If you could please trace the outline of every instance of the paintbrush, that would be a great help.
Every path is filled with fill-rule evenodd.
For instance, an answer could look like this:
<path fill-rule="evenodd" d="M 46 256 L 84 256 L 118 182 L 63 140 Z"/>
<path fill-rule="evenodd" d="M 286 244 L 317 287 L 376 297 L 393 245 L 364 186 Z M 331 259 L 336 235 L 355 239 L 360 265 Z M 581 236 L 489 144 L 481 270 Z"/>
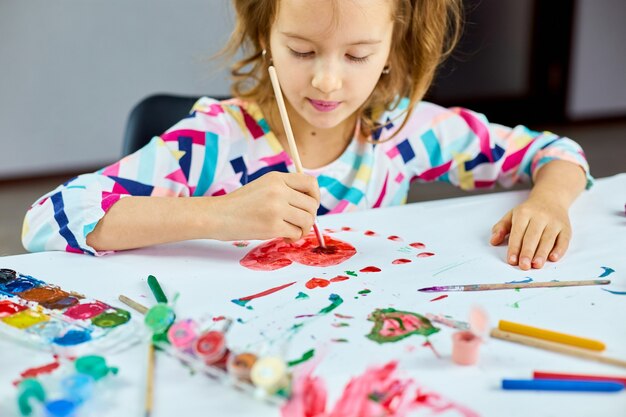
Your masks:
<path fill-rule="evenodd" d="M 448 292 L 471 291 L 499 290 L 506 289 L 546 288 L 553 287 L 581 286 L 598 285 L 606 285 L 612 282 L 609 280 L 581 280 L 579 281 L 559 281 L 541 282 L 519 283 L 489 284 L 452 285 L 446 286 L 437 286 L 418 289 L 421 292 Z"/>
<path fill-rule="evenodd" d="M 268 70 L 269 72 L 270 78 L 274 91 L 280 115 L 288 142 L 292 159 L 293 158 L 297 173 L 303 173 L 303 169 L 294 137 L 289 120 L 280 85 L 276 71 L 274 66 L 269 66 Z M 313 226 L 314 231 L 321 247 L 325 249 L 326 246 L 324 238 L 319 228 L 316 217 Z"/>

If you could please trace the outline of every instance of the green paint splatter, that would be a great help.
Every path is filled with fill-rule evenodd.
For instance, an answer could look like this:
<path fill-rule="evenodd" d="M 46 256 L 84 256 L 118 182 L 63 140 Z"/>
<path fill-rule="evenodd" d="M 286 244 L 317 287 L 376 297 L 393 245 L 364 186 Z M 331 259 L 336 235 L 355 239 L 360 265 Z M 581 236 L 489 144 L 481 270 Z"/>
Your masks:
<path fill-rule="evenodd" d="M 360 291 L 357 293 L 363 295 L 371 293 L 371 290 L 367 289 L 365 289 Z"/>
<path fill-rule="evenodd" d="M 519 302 L 514 302 L 511 307 L 514 308 L 519 309 L 517 308 L 521 308 L 519 306 Z"/>
<path fill-rule="evenodd" d="M 295 299 L 308 299 L 309 297 L 306 293 L 302 292 L 299 292 L 297 296 L 296 295 Z"/>
<path fill-rule="evenodd" d="M 250 300 L 233 299 L 230 301 L 242 307 L 245 307 L 249 309 L 253 309 L 252 308 L 251 306 L 247 306 L 247 304 Z"/>
<path fill-rule="evenodd" d="M 371 331 L 366 337 L 378 343 L 385 343 L 398 341 L 414 334 L 426 336 L 439 332 L 439 329 L 433 326 L 431 322 L 425 317 L 419 314 L 405 311 L 401 311 L 391 308 L 377 309 L 367 318 L 375 323 Z M 382 334 L 383 330 L 386 334 Z"/>
<path fill-rule="evenodd" d="M 319 314 L 326 314 L 332 311 L 337 308 L 337 307 L 343 303 L 343 299 L 338 295 L 333 293 L 329 296 L 329 300 L 332 301 L 330 305 L 322 309 L 317 313 Z"/>
<path fill-rule="evenodd" d="M 335 339 L 331 339 L 332 342 L 341 343 L 348 343 L 349 341 L 348 339 L 342 338 L 337 338 Z"/>
<path fill-rule="evenodd" d="M 400 252 L 407 253 L 411 253 L 412 251 L 410 247 L 406 246 L 405 247 L 401 247 L 401 248 L 397 250 Z"/>
<path fill-rule="evenodd" d="M 337 323 L 332 323 L 332 326 L 335 327 L 339 328 L 340 327 L 348 327 L 351 325 L 348 323 L 344 322 L 341 322 Z"/>
<path fill-rule="evenodd" d="M 520 288 L 515 288 L 516 293 L 517 292 L 520 292 Z"/>
<path fill-rule="evenodd" d="M 345 271 L 346 274 L 350 276 L 356 277 L 358 276 L 356 272 L 354 271 Z"/>
<path fill-rule="evenodd" d="M 310 359 L 314 356 L 315 352 L 315 349 L 311 349 L 303 354 L 300 358 L 287 362 L 287 366 L 290 367 L 300 364 Z"/>

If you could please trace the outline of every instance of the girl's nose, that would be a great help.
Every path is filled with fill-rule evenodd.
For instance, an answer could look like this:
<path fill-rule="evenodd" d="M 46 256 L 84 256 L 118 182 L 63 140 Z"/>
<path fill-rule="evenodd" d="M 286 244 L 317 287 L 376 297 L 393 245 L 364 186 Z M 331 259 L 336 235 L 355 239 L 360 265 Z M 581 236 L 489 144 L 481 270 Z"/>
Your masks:
<path fill-rule="evenodd" d="M 328 94 L 334 91 L 341 89 L 342 85 L 341 78 L 337 69 L 334 69 L 332 65 L 320 65 L 316 71 L 312 80 L 312 86 L 325 94 Z"/>

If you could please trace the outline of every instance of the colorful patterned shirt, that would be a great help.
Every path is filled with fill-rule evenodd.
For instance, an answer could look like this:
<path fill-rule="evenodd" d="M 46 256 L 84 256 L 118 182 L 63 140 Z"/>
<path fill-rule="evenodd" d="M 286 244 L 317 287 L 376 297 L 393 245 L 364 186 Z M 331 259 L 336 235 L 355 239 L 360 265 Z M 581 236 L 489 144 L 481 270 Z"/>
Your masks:
<path fill-rule="evenodd" d="M 271 171 L 295 172 L 294 164 L 279 142 L 256 104 L 235 99 L 221 102 L 205 97 L 196 103 L 187 117 L 134 153 L 96 172 L 78 176 L 37 200 L 25 215 L 22 237 L 24 247 L 30 251 L 60 250 L 101 255 L 86 243 L 86 237 L 110 208 L 121 198 L 132 196 L 169 196 L 174 197 L 217 196 L 229 193 Z M 586 173 L 589 187 L 592 181 L 582 149 L 572 140 L 547 132 L 534 132 L 523 126 L 510 128 L 488 122 L 484 116 L 462 108 L 445 108 L 426 102 L 419 102 L 404 127 L 390 140 L 384 141 L 399 129 L 408 105 L 406 98 L 396 109 L 384 113 L 378 121 L 380 127 L 370 141 L 353 139 L 339 158 L 322 168 L 304 170 L 318 179 L 321 195 L 320 215 L 405 204 L 411 182 L 445 181 L 467 190 L 492 186 L 497 182 L 506 187 L 520 181 L 529 182 L 540 167 L 554 159 L 566 160 L 580 165 Z"/>

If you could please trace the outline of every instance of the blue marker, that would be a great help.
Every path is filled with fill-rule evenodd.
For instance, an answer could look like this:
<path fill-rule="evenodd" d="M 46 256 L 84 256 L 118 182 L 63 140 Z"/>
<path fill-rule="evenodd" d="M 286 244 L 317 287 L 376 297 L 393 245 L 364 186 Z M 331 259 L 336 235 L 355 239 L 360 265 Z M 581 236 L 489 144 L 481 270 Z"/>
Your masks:
<path fill-rule="evenodd" d="M 508 379 L 502 379 L 502 389 L 509 390 L 531 390 L 554 391 L 576 391 L 599 392 L 616 392 L 624 389 L 624 385 L 616 382 L 592 381 L 570 380 L 546 379 L 516 380 Z"/>

